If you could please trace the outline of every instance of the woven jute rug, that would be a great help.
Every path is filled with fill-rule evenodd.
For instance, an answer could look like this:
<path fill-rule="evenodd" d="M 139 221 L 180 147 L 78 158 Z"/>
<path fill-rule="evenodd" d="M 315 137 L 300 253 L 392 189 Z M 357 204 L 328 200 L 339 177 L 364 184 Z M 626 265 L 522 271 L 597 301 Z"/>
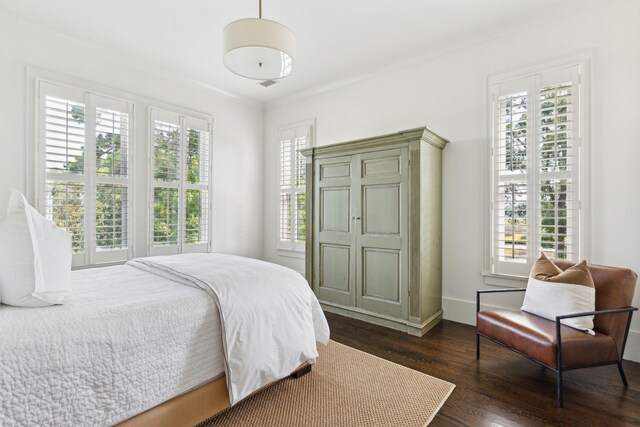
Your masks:
<path fill-rule="evenodd" d="M 454 389 L 455 385 L 332 341 L 326 346 L 318 345 L 320 356 L 311 373 L 297 379 L 287 378 L 261 391 L 214 417 L 200 424 L 199 427 L 248 426 L 329 426 L 333 427 L 344 426 L 354 427 L 358 426 L 421 427 L 428 425 Z"/>

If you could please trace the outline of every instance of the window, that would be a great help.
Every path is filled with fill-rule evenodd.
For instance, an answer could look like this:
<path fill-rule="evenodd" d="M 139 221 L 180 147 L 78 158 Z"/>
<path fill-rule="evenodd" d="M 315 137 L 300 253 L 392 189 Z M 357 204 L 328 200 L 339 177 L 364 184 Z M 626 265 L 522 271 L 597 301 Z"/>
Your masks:
<path fill-rule="evenodd" d="M 311 121 L 299 124 L 281 128 L 279 134 L 279 236 L 279 249 L 294 251 L 304 251 L 304 245 L 306 233 L 306 166 L 304 157 L 299 150 L 312 146 L 312 133 L 313 125 Z"/>
<path fill-rule="evenodd" d="M 541 251 L 550 257 L 577 261 L 585 257 L 586 204 L 587 170 L 587 134 L 586 130 L 587 104 L 584 100 L 585 86 L 583 77 L 586 61 L 575 65 L 555 67 L 542 72 L 528 73 L 525 77 L 506 79 L 490 78 L 491 126 L 491 219 L 490 235 L 491 247 L 490 265 L 492 273 L 525 276 Z"/>
<path fill-rule="evenodd" d="M 210 247 L 210 224 L 209 220 L 210 206 L 209 186 L 210 182 L 210 122 L 203 120 L 153 109 L 151 113 L 152 186 L 151 190 L 152 208 L 150 213 L 151 219 L 151 254 L 164 254 L 205 251 Z"/>
<path fill-rule="evenodd" d="M 131 252 L 130 236 L 131 186 L 129 144 L 131 112 L 131 105 L 127 102 L 41 81 L 39 85 L 38 168 L 37 197 L 39 209 L 58 226 L 63 228 L 71 235 L 74 266 L 127 260 Z"/>

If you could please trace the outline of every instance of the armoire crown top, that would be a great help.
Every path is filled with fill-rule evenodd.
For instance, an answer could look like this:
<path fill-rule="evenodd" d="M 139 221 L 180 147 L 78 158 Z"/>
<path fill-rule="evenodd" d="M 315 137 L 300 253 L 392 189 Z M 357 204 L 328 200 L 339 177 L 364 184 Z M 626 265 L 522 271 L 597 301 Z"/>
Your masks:
<path fill-rule="evenodd" d="M 371 137 L 364 138 L 343 142 L 304 149 L 299 151 L 305 156 L 309 156 L 313 153 L 320 154 L 325 154 L 363 148 L 373 148 L 382 147 L 389 144 L 393 144 L 401 142 L 409 142 L 421 140 L 442 150 L 450 141 L 435 133 L 425 126 L 393 133 Z"/>

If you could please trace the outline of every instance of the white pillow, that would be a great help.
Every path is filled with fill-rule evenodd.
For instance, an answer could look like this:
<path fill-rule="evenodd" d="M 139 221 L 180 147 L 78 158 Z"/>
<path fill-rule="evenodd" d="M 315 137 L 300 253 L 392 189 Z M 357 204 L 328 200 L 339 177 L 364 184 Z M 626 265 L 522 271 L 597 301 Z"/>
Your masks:
<path fill-rule="evenodd" d="M 6 217 L 0 224 L 0 292 L 3 304 L 24 307 L 40 307 L 63 303 L 70 279 L 71 263 L 71 238 L 64 230 L 60 229 L 30 206 L 24 196 L 16 190 L 12 190 Z"/>
<path fill-rule="evenodd" d="M 595 289 L 592 277 L 588 269 L 586 261 L 581 262 L 563 271 L 558 268 L 542 253 L 532 269 L 525 294 L 522 310 L 539 316 L 554 321 L 556 316 L 593 311 L 595 310 Z M 595 335 L 593 322 L 594 316 L 587 316 L 574 318 L 562 319 L 561 324 Z"/>

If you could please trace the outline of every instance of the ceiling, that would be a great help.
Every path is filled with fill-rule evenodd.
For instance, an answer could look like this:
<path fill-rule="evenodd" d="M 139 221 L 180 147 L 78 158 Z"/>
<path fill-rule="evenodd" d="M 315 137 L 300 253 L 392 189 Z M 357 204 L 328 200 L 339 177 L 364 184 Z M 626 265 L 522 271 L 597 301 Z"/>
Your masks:
<path fill-rule="evenodd" d="M 13 16 L 45 27 L 138 57 L 156 66 L 242 97 L 267 102 L 333 85 L 379 71 L 452 46 L 457 46 L 525 28 L 540 21 L 604 3 L 608 0 L 263 0 L 263 17 L 278 21 L 292 29 L 298 40 L 298 59 L 293 75 L 268 88 L 262 87 L 255 81 L 235 76 L 223 67 L 221 55 L 221 35 L 223 27 L 233 20 L 257 16 L 258 0 L 48 0 L 0 0 L 0 10 Z"/>

